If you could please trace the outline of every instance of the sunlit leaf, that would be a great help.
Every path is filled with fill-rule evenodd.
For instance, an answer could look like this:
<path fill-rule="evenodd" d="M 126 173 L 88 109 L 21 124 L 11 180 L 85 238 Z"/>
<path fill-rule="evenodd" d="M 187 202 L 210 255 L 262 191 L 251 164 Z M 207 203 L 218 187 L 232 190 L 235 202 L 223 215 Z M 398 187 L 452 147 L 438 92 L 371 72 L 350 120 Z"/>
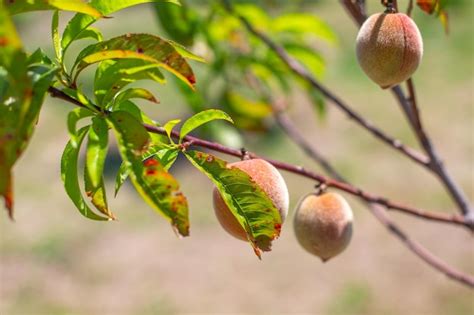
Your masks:
<path fill-rule="evenodd" d="M 311 34 L 330 43 L 334 43 L 337 42 L 337 37 L 336 35 L 330 26 L 318 17 L 314 15 L 302 13 L 289 13 L 277 17 L 272 21 L 271 26 L 271 30 L 276 33 L 287 32 L 295 34 Z"/>
<path fill-rule="evenodd" d="M 47 60 L 39 49 L 30 60 L 22 50 L 21 43 L 14 26 L 8 13 L 4 7 L 0 6 L 0 60 L 0 85 L 1 89 L 0 110 L 0 139 L 2 139 L 0 147 L 0 196 L 4 197 L 5 206 L 11 217 L 13 213 L 12 167 L 26 148 L 36 125 L 45 94 L 57 70 L 48 63 L 41 64 L 41 60 Z"/>
<path fill-rule="evenodd" d="M 234 112 L 240 115 L 250 119 L 262 119 L 268 117 L 272 112 L 272 107 L 268 103 L 261 101 L 257 101 L 251 100 L 235 92 L 228 92 L 227 96 L 229 104 Z"/>
<path fill-rule="evenodd" d="M 179 153 L 179 149 L 175 147 L 164 147 L 163 144 L 159 144 L 155 145 L 152 145 L 142 157 L 142 160 L 145 160 L 153 156 L 158 159 L 165 170 L 168 171 L 169 169 L 177 159 Z M 128 177 L 130 172 L 125 163 L 122 163 L 117 174 L 115 182 L 115 196 L 116 196 L 121 187 Z"/>
<path fill-rule="evenodd" d="M 138 98 L 147 100 L 154 103 L 159 103 L 159 102 L 150 91 L 147 90 L 142 88 L 130 88 L 116 95 L 114 102 L 116 103 L 120 103 L 133 98 Z"/>
<path fill-rule="evenodd" d="M 174 127 L 182 121 L 179 119 L 173 119 L 175 120 L 171 120 L 166 123 L 165 124 L 163 127 L 165 130 L 167 134 L 171 142 L 172 140 L 171 134 Z"/>
<path fill-rule="evenodd" d="M 102 17 L 101 13 L 92 6 L 82 0 L 15 0 L 13 1 L 5 1 L 6 5 L 8 9 L 11 14 L 15 14 L 27 12 L 31 11 L 44 10 L 60 10 L 78 12 L 86 14 L 96 18 Z M 103 2 L 109 2 L 108 0 Z"/>
<path fill-rule="evenodd" d="M 150 142 L 150 137 L 148 133 L 138 119 L 137 119 L 129 113 L 124 111 L 113 111 L 108 117 L 114 129 L 118 132 L 120 132 L 120 139 L 123 143 L 122 144 L 127 150 L 127 152 L 131 152 L 136 155 L 139 156 L 146 151 Z"/>
<path fill-rule="evenodd" d="M 115 218 L 108 207 L 103 175 L 105 161 L 108 148 L 108 127 L 106 121 L 101 117 L 93 117 L 92 124 L 89 128 L 84 175 L 85 189 L 86 195 L 91 198 L 92 204 L 101 212 L 111 219 Z"/>
<path fill-rule="evenodd" d="M 61 63 L 62 57 L 62 50 L 60 44 L 60 36 L 58 28 L 59 18 L 59 11 L 57 10 L 53 13 L 52 24 L 52 36 L 53 44 L 57 60 Z"/>
<path fill-rule="evenodd" d="M 82 119 L 88 117 L 92 116 L 95 114 L 93 112 L 85 108 L 78 107 L 69 112 L 67 119 L 67 124 L 68 130 L 70 137 L 70 142 L 73 147 L 76 148 L 78 144 L 77 141 L 77 122 Z"/>
<path fill-rule="evenodd" d="M 154 157 L 149 158 L 143 161 L 142 154 L 137 153 L 137 148 L 143 148 L 143 137 L 136 134 L 146 133 L 140 122 L 126 112 L 121 112 L 118 116 L 116 111 L 108 115 L 108 119 L 114 130 L 117 137 L 120 152 L 126 168 L 129 170 L 129 175 L 136 189 L 147 203 L 171 222 L 172 227 L 181 235 L 185 236 L 189 235 L 189 225 L 187 200 L 179 190 L 179 185 L 175 178 L 169 173 L 165 169 L 158 158 Z M 124 119 L 125 115 L 129 118 Z"/>
<path fill-rule="evenodd" d="M 88 15 L 78 13 L 70 20 L 63 33 L 61 45 L 65 52 L 72 42 L 80 38 L 81 31 L 82 32 L 98 19 Z M 144 3 L 157 2 L 169 2 L 179 4 L 179 1 L 175 0 L 114 0 L 110 1 L 98 0 L 92 0 L 89 4 L 104 16 L 106 16 L 115 12 L 126 8 L 132 6 Z"/>
<path fill-rule="evenodd" d="M 78 145 L 74 148 L 70 142 L 68 142 L 63 153 L 61 160 L 61 177 L 65 187 L 66 192 L 82 215 L 93 220 L 109 220 L 106 218 L 98 215 L 91 210 L 86 203 L 81 193 L 77 173 L 78 157 L 81 145 L 87 133 L 89 126 L 85 126 L 79 130 L 77 139 Z"/>
<path fill-rule="evenodd" d="M 136 59 L 120 59 L 118 60 L 110 60 L 102 61 L 96 71 L 94 83 L 94 92 L 97 102 L 97 104 L 103 107 L 111 102 L 116 94 L 127 85 L 139 80 L 151 80 L 160 83 L 165 83 L 165 79 L 159 68 L 158 64 Z"/>
<path fill-rule="evenodd" d="M 226 162 L 212 155 L 197 151 L 186 151 L 185 154 L 189 161 L 212 180 L 216 186 L 226 204 L 241 225 L 247 233 L 249 241 L 253 247 L 256 253 L 260 258 L 260 250 L 267 251 L 271 250 L 271 244 L 273 240 L 279 236 L 282 222 L 278 210 L 263 190 L 257 185 L 252 180 L 248 174 L 236 168 L 228 167 Z"/>
<path fill-rule="evenodd" d="M 179 141 L 181 142 L 184 137 L 192 131 L 202 125 L 214 120 L 226 120 L 233 123 L 232 118 L 226 113 L 220 110 L 214 109 L 210 109 L 208 110 L 202 111 L 194 115 L 185 121 L 182 126 L 180 132 L 180 136 Z"/>
<path fill-rule="evenodd" d="M 173 45 L 157 36 L 146 34 L 127 34 L 94 44 L 86 48 L 79 54 L 73 67 L 76 70 L 75 77 L 86 67 L 91 64 L 110 59 L 137 59 L 153 63 L 175 75 L 186 83 L 192 88 L 196 81 L 193 71 L 185 59 L 180 54 Z"/>

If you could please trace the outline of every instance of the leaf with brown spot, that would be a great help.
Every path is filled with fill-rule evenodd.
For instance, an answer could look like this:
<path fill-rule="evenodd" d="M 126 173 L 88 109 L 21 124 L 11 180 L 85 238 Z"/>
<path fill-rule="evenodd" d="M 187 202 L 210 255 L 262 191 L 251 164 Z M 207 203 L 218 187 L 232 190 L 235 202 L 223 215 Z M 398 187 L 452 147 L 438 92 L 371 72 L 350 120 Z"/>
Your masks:
<path fill-rule="evenodd" d="M 122 112 L 119 116 L 114 112 L 107 117 L 115 132 L 120 151 L 125 167 L 133 183 L 135 188 L 146 202 L 154 209 L 170 221 L 173 228 L 182 236 L 189 236 L 189 228 L 188 207 L 187 200 L 179 190 L 179 183 L 171 174 L 167 172 L 163 165 L 157 157 L 153 156 L 143 161 L 141 155 L 137 153 L 137 148 L 142 147 L 143 142 L 142 137 L 130 136 L 146 131 L 138 120 L 126 112 Z M 127 120 L 123 119 L 128 115 Z"/>
<path fill-rule="evenodd" d="M 157 36 L 146 34 L 126 34 L 98 43 L 86 47 L 77 57 L 73 67 L 75 81 L 82 70 L 91 64 L 110 59 L 139 59 L 154 64 L 170 72 L 180 79 L 193 89 L 196 81 L 195 76 L 185 57 L 181 55 L 174 45 L 163 39 Z"/>
<path fill-rule="evenodd" d="M 270 252 L 272 241 L 280 235 L 282 221 L 278 210 L 270 199 L 266 194 L 251 178 L 248 174 L 237 168 L 231 168 L 227 167 L 227 162 L 207 153 L 191 150 L 184 153 L 188 159 L 195 167 L 212 180 L 227 205 L 235 217 L 247 233 L 248 239 L 258 257 L 260 258 L 260 250 Z"/>

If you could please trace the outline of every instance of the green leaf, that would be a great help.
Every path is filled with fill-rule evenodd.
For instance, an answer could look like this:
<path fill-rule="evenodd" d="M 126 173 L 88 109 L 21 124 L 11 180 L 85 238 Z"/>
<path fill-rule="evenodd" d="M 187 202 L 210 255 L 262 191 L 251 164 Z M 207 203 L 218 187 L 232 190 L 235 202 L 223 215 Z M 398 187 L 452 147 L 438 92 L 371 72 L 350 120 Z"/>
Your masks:
<path fill-rule="evenodd" d="M 226 204 L 241 225 L 247 233 L 249 241 L 254 249 L 256 254 L 260 257 L 260 250 L 267 251 L 271 250 L 271 242 L 279 236 L 282 222 L 279 212 L 273 203 L 262 189 L 252 181 L 251 177 L 246 173 L 234 167 L 228 167 L 227 162 L 209 154 L 197 151 L 186 151 L 185 155 L 192 164 L 211 179 L 216 186 Z"/>
<path fill-rule="evenodd" d="M 82 119 L 88 117 L 92 116 L 95 114 L 93 112 L 89 110 L 84 108 L 78 107 L 69 112 L 67 119 L 67 126 L 70 137 L 70 141 L 72 146 L 75 148 L 78 146 L 77 136 L 78 138 L 77 129 L 77 122 Z"/>
<path fill-rule="evenodd" d="M 128 112 L 143 124 L 147 124 L 153 126 L 158 126 L 160 125 L 145 114 L 140 108 L 130 101 L 128 100 L 114 105 L 113 110 L 122 110 Z M 167 136 L 155 133 L 149 133 L 151 140 L 152 144 L 155 145 L 159 144 L 162 145 L 166 145 L 169 141 Z"/>
<path fill-rule="evenodd" d="M 74 77 L 74 83 L 82 70 L 91 64 L 110 59 L 137 59 L 153 63 L 166 70 L 172 73 L 193 88 L 196 81 L 193 71 L 187 62 L 174 47 L 167 41 L 153 35 L 147 34 L 127 34 L 88 46 L 78 56 L 73 67 L 76 71 Z"/>
<path fill-rule="evenodd" d="M 43 64 L 37 63 L 47 59 L 40 50 L 35 51 L 34 58 L 29 59 L 23 51 L 21 43 L 11 19 L 5 7 L 0 6 L 0 85 L 1 89 L 0 110 L 0 143 L 0 196 L 4 197 L 5 206 L 11 217 L 13 213 L 13 206 L 12 167 L 26 148 L 36 125 L 45 94 L 57 70 L 47 63 Z M 35 63 L 29 65 L 30 61 Z"/>
<path fill-rule="evenodd" d="M 103 173 L 108 146 L 108 125 L 104 118 L 100 117 L 93 117 L 92 124 L 89 128 L 88 140 L 86 154 L 86 160 L 84 173 L 85 191 L 87 196 L 91 198 L 92 204 L 101 212 L 111 219 L 115 219 L 115 217 L 108 207 L 104 182 Z"/>
<path fill-rule="evenodd" d="M 167 172 L 176 160 L 180 151 L 175 147 L 165 147 L 161 144 L 157 145 L 152 145 L 142 157 L 142 161 L 147 159 L 153 156 L 159 159 L 161 164 Z M 128 177 L 129 175 L 129 170 L 124 162 L 122 163 L 117 174 L 115 182 L 115 196 L 116 196 L 121 187 Z"/>
<path fill-rule="evenodd" d="M 166 123 L 163 127 L 165 130 L 170 141 L 173 143 L 173 141 L 171 135 L 172 131 L 175 126 L 181 122 L 181 120 L 179 119 L 174 119 L 176 120 L 171 120 Z"/>
<path fill-rule="evenodd" d="M 154 7 L 161 26 L 166 32 L 169 37 L 186 46 L 192 46 L 194 41 L 194 37 L 197 31 L 198 17 L 197 13 L 184 3 L 180 6 L 173 5 L 169 3 L 157 3 Z"/>
<path fill-rule="evenodd" d="M 118 110 L 113 112 L 108 116 L 108 120 L 112 125 L 115 130 L 120 132 L 120 138 L 119 140 L 123 141 L 123 146 L 129 151 L 138 156 L 139 156 L 146 151 L 150 142 L 150 137 L 148 133 L 139 120 L 127 112 Z"/>
<path fill-rule="evenodd" d="M 44 10 L 60 10 L 78 12 L 86 14 L 96 18 L 102 17 L 101 13 L 89 4 L 81 0 L 16 0 L 14 1 L 5 1 L 7 7 L 9 11 L 12 15 L 31 11 Z"/>
<path fill-rule="evenodd" d="M 214 120 L 226 120 L 233 123 L 232 118 L 226 113 L 220 110 L 216 109 L 211 109 L 202 111 L 194 115 L 185 121 L 181 129 L 180 134 L 179 142 L 181 142 L 184 137 L 192 131 L 202 125 Z"/>
<path fill-rule="evenodd" d="M 107 117 L 114 130 L 118 141 L 120 152 L 126 168 L 129 170 L 129 175 L 136 189 L 147 203 L 171 222 L 172 227 L 182 236 L 189 236 L 189 230 L 188 208 L 187 201 L 183 194 L 179 190 L 179 185 L 175 178 L 166 171 L 158 158 L 152 157 L 143 161 L 141 154 L 137 154 L 136 148 L 143 147 L 142 137 L 130 136 L 138 133 L 137 129 L 146 132 L 139 121 L 126 112 L 122 112 L 118 115 L 119 112 L 113 112 Z M 124 114 L 128 115 L 128 121 L 124 122 Z"/>
<path fill-rule="evenodd" d="M 166 82 L 163 75 L 159 69 L 159 65 L 136 59 L 121 59 L 119 60 L 108 60 L 101 62 L 96 72 L 94 82 L 94 93 L 99 106 L 104 107 L 111 102 L 116 94 L 129 84 L 139 80 L 151 80 L 162 84 Z"/>
<path fill-rule="evenodd" d="M 271 30 L 276 33 L 287 32 L 293 34 L 311 34 L 330 43 L 337 43 L 337 37 L 335 33 L 329 25 L 325 22 L 316 16 L 310 14 L 298 13 L 290 13 L 274 18 L 271 24 Z"/>
<path fill-rule="evenodd" d="M 98 187 L 102 179 L 102 176 L 104 168 L 105 159 L 107 154 L 108 146 L 108 127 L 106 122 L 103 118 L 99 117 L 94 117 L 92 120 L 92 124 L 89 130 L 89 134 L 86 155 L 86 164 L 88 168 L 88 175 L 90 179 L 93 188 Z"/>
<path fill-rule="evenodd" d="M 103 36 L 101 32 L 96 28 L 92 27 L 89 27 L 80 32 L 76 38 L 76 40 L 84 39 L 88 39 L 87 38 L 95 40 L 99 42 L 103 40 Z"/>
<path fill-rule="evenodd" d="M 61 43 L 63 49 L 65 52 L 72 42 L 81 38 L 80 34 L 98 19 L 96 18 L 82 14 L 76 14 L 69 22 L 64 31 Z M 157 2 L 167 2 L 179 4 L 179 1 L 175 0 L 114 0 L 110 1 L 98 0 L 93 0 L 89 3 L 92 6 L 105 16 L 126 8 L 132 6 L 144 3 Z"/>
<path fill-rule="evenodd" d="M 82 215 L 93 220 L 108 220 L 107 218 L 100 216 L 92 211 L 85 202 L 82 196 L 79 184 L 77 171 L 78 157 L 81 145 L 89 128 L 88 126 L 87 126 L 80 129 L 78 133 L 78 147 L 73 147 L 70 141 L 68 142 L 63 153 L 61 160 L 61 177 L 65 187 L 66 192 Z"/>
<path fill-rule="evenodd" d="M 233 111 L 239 115 L 251 119 L 263 119 L 269 116 L 272 112 L 272 107 L 267 102 L 251 100 L 235 92 L 228 92 L 227 95 L 227 100 Z"/>
<path fill-rule="evenodd" d="M 62 61 L 62 50 L 60 44 L 60 36 L 58 28 L 59 18 L 59 11 L 57 10 L 53 13 L 52 22 L 52 36 L 53 44 L 57 60 L 61 63 Z"/>
<path fill-rule="evenodd" d="M 147 100 L 154 103 L 159 103 L 159 102 L 150 91 L 147 90 L 142 88 L 132 88 L 125 90 L 122 92 L 117 94 L 114 100 L 114 103 L 121 103 L 127 100 L 134 98 L 139 98 Z"/>
<path fill-rule="evenodd" d="M 285 48 L 290 55 L 295 58 L 308 68 L 311 73 L 320 79 L 324 75 L 325 69 L 325 63 L 323 59 L 319 53 L 308 47 L 300 44 L 289 43 L 285 45 Z"/>

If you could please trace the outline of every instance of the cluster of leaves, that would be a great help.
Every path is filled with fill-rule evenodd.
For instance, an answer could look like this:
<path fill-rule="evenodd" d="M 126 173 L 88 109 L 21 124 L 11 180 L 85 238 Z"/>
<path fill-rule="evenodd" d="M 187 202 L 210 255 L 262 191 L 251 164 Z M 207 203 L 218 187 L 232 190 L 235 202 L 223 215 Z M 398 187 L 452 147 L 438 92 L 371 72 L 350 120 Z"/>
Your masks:
<path fill-rule="evenodd" d="M 151 91 L 137 87 L 129 88 L 128 84 L 142 80 L 151 80 L 161 84 L 166 82 L 162 70 L 173 74 L 188 96 L 194 94 L 196 79 L 188 60 L 204 61 L 179 44 L 150 34 L 129 34 L 107 39 L 92 24 L 101 18 L 133 5 L 148 2 L 164 3 L 179 8 L 177 1 L 127 0 L 116 1 L 92 0 L 89 4 L 79 0 L 14 1 L 0 8 L 0 42 L 1 46 L 0 87 L 0 195 L 4 197 L 7 209 L 13 214 L 12 179 L 11 172 L 13 165 L 25 148 L 35 126 L 47 90 L 68 98 L 78 106 L 68 114 L 67 126 L 70 137 L 61 159 L 61 176 L 68 195 L 81 214 L 89 219 L 103 221 L 114 220 L 115 216 L 109 207 L 103 174 L 109 146 L 109 129 L 115 135 L 123 162 L 116 177 L 115 195 L 128 177 L 143 199 L 170 222 L 174 230 L 181 236 L 189 235 L 188 203 L 177 181 L 169 171 L 179 154 L 183 154 L 196 168 L 211 179 L 234 215 L 248 234 L 248 239 L 257 254 L 262 250 L 270 250 L 271 243 L 279 234 L 281 219 L 278 211 L 266 194 L 246 173 L 236 168 L 227 168 L 227 162 L 209 154 L 188 149 L 185 137 L 196 128 L 215 120 L 234 121 L 223 111 L 215 109 L 197 110 L 196 114 L 183 123 L 179 132 L 172 130 L 181 121 L 172 120 L 162 125 L 153 120 L 132 101 L 138 97 L 157 104 L 157 99 Z M 52 38 L 55 54 L 54 62 L 39 50 L 30 55 L 24 52 L 10 15 L 35 10 L 54 10 L 52 21 Z M 80 76 L 83 70 L 93 64 L 97 65 L 93 85 L 93 95 L 88 95 L 81 89 Z M 65 57 L 71 44 L 84 38 L 93 39 L 94 43 L 81 50 L 71 66 L 66 64 Z M 61 10 L 77 12 L 62 31 L 58 28 Z M 79 178 L 79 157 L 82 147 L 86 147 L 82 187 Z M 161 134 L 149 130 L 162 130 Z"/>
<path fill-rule="evenodd" d="M 272 126 L 271 116 L 273 111 L 271 102 L 279 96 L 290 94 L 292 90 L 302 91 L 312 100 L 320 114 L 324 113 L 324 101 L 320 94 L 308 86 L 306 82 L 291 74 L 273 50 L 269 49 L 257 39 L 249 35 L 237 17 L 228 13 L 222 6 L 209 4 L 209 8 L 203 13 L 199 6 L 189 1 L 179 8 L 166 3 L 156 4 L 157 16 L 163 28 L 170 37 L 184 45 L 196 45 L 203 53 L 210 65 L 204 70 L 203 79 L 199 85 L 198 93 L 184 93 L 191 109 L 197 112 L 211 106 L 218 106 L 230 114 L 239 130 L 267 132 Z M 260 30 L 264 32 L 281 45 L 294 57 L 301 61 L 317 78 L 324 75 L 325 63 L 317 48 L 321 44 L 337 44 L 337 38 L 329 26 L 315 15 L 303 13 L 286 13 L 273 17 L 255 3 L 235 4 L 236 11 Z M 232 130 L 228 130 L 227 126 L 212 125 L 207 131 L 218 141 L 232 145 L 240 145 L 234 140 L 241 138 Z"/>

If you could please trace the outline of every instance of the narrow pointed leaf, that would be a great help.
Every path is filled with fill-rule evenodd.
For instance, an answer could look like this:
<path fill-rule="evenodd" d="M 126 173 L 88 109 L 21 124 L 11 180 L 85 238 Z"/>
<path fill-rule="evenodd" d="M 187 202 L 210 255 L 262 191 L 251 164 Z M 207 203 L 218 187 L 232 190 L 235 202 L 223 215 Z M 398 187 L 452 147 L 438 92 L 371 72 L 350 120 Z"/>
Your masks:
<path fill-rule="evenodd" d="M 74 147 L 77 147 L 77 122 L 82 119 L 88 117 L 92 116 L 95 114 L 93 112 L 87 109 L 78 107 L 74 109 L 68 114 L 67 121 L 68 133 L 69 131 L 71 145 Z"/>
<path fill-rule="evenodd" d="M 111 219 L 115 219 L 115 217 L 109 209 L 107 202 L 103 174 L 104 167 L 108 146 L 108 126 L 104 118 L 99 117 L 95 117 L 92 124 L 89 128 L 84 177 L 86 195 L 91 198 L 92 204 L 102 213 Z"/>
<path fill-rule="evenodd" d="M 165 170 L 168 171 L 169 169 L 177 159 L 179 153 L 179 149 L 171 147 L 163 147 L 163 145 L 152 145 L 142 157 L 142 160 L 145 160 L 151 157 L 155 157 L 158 159 Z M 124 182 L 125 182 L 129 175 L 129 169 L 127 168 L 125 163 L 122 163 L 117 174 L 115 182 L 115 196 L 116 196 Z"/>
<path fill-rule="evenodd" d="M 175 126 L 181 122 L 181 120 L 179 119 L 174 119 L 176 120 L 171 120 L 166 123 L 163 127 L 165 130 L 170 141 L 173 142 L 171 135 L 172 131 Z"/>
<path fill-rule="evenodd" d="M 52 36 L 53 44 L 57 60 L 60 62 L 62 61 L 62 50 L 60 44 L 60 36 L 58 28 L 59 18 L 59 11 L 57 10 L 53 13 L 52 24 Z"/>
<path fill-rule="evenodd" d="M 279 236 L 282 222 L 278 210 L 273 203 L 261 188 L 251 179 L 249 175 L 237 168 L 232 168 L 227 166 L 227 162 L 209 154 L 197 151 L 186 151 L 185 155 L 194 166 L 211 179 L 216 186 L 226 204 L 241 225 L 247 233 L 249 241 L 254 249 L 256 254 L 260 257 L 260 250 L 267 251 L 271 250 L 271 244 L 273 240 Z"/>
<path fill-rule="evenodd" d="M 194 115 L 184 122 L 181 129 L 180 133 L 180 137 L 179 141 L 181 142 L 184 137 L 192 131 L 202 125 L 214 120 L 226 120 L 233 123 L 232 118 L 226 113 L 220 110 L 214 109 L 210 109 L 208 110 L 202 111 Z"/>
<path fill-rule="evenodd" d="M 134 98 L 138 98 L 147 100 L 154 103 L 159 103 L 159 102 L 149 90 L 141 88 L 130 88 L 116 95 L 114 102 L 115 103 L 120 103 L 127 100 Z"/>
<path fill-rule="evenodd" d="M 125 86 L 139 80 L 151 80 L 163 84 L 166 82 L 165 78 L 159 69 L 159 65 L 145 61 L 136 59 L 120 59 L 118 60 L 109 60 L 101 62 L 96 72 L 94 82 L 94 92 L 98 105 L 104 107 L 112 101 L 116 94 L 120 92 Z"/>
<path fill-rule="evenodd" d="M 92 119 L 92 124 L 89 130 L 88 142 L 87 146 L 86 157 L 86 164 L 88 168 L 88 174 L 93 188 L 98 187 L 101 181 L 104 168 L 105 160 L 107 154 L 108 146 L 108 127 L 106 121 L 100 117 L 96 117 Z"/>
<path fill-rule="evenodd" d="M 77 174 L 78 158 L 80 148 L 89 127 L 87 126 L 79 130 L 77 139 L 78 143 L 77 147 L 72 146 L 71 142 L 68 142 L 63 153 L 61 160 L 61 177 L 65 187 L 66 192 L 81 214 L 86 217 L 93 220 L 109 220 L 93 212 L 86 203 L 81 193 Z"/>
<path fill-rule="evenodd" d="M 189 236 L 189 225 L 187 200 L 179 190 L 179 185 L 175 178 L 165 170 L 158 158 L 152 157 L 143 161 L 142 155 L 137 152 L 137 148 L 144 149 L 141 135 L 137 137 L 136 135 L 146 133 L 146 131 L 138 120 L 126 112 L 113 112 L 107 117 L 114 130 L 118 141 L 120 152 L 126 166 L 130 173 L 129 175 L 136 189 L 147 203 L 171 222 L 172 227 L 182 236 Z M 124 116 L 128 117 L 125 122 Z"/>
<path fill-rule="evenodd" d="M 169 42 L 153 35 L 147 34 L 127 34 L 86 47 L 78 56 L 73 67 L 76 71 L 74 77 L 76 78 L 83 69 L 91 64 L 105 60 L 112 59 L 136 59 L 155 64 L 164 69 L 172 73 L 192 88 L 196 81 L 193 71 L 185 59 Z"/>

